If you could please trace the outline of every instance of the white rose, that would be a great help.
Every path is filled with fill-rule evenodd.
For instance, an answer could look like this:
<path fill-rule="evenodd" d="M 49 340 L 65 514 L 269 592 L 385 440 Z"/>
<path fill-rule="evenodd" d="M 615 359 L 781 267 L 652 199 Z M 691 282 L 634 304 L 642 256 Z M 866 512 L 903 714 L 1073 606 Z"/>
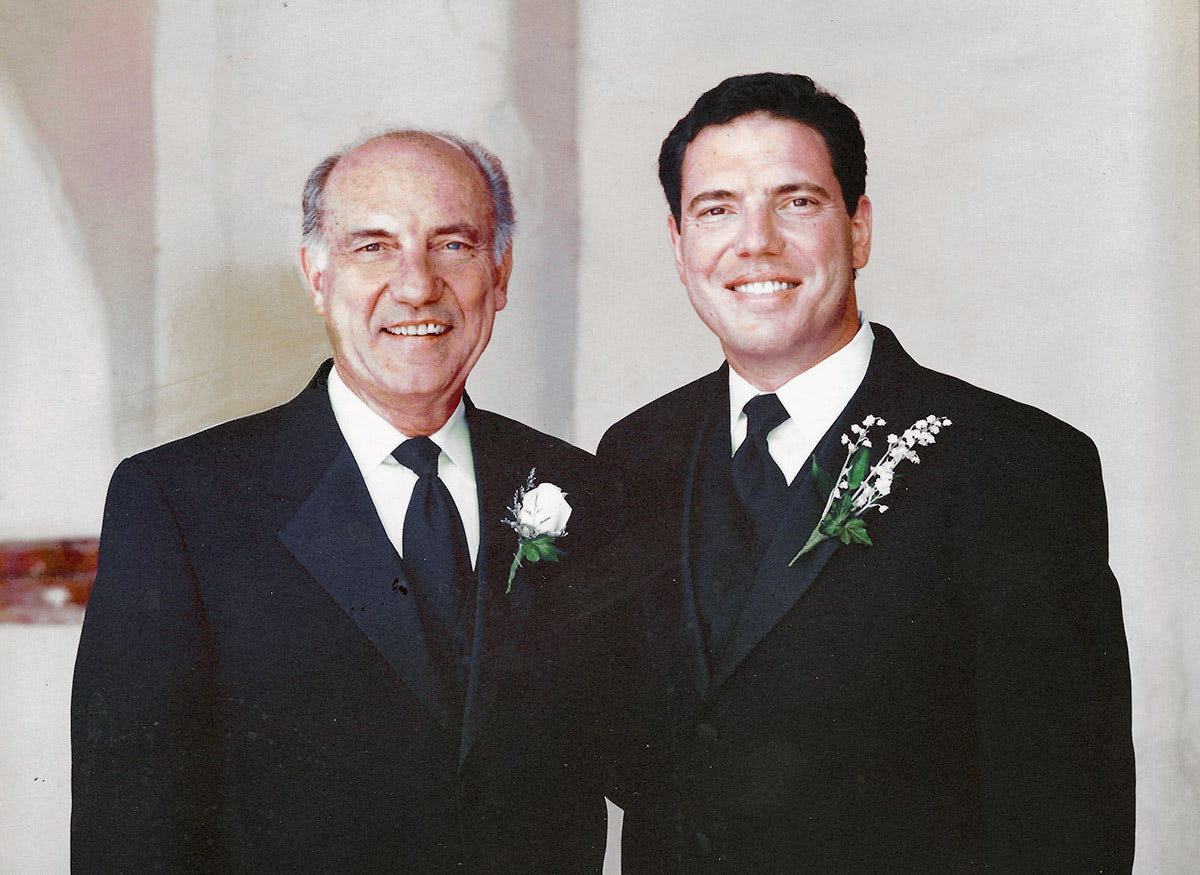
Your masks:
<path fill-rule="evenodd" d="M 572 510 L 565 497 L 565 493 L 557 486 L 548 482 L 540 484 L 533 489 L 525 493 L 518 511 L 517 523 L 533 537 L 546 534 L 559 535 L 564 532 Z"/>

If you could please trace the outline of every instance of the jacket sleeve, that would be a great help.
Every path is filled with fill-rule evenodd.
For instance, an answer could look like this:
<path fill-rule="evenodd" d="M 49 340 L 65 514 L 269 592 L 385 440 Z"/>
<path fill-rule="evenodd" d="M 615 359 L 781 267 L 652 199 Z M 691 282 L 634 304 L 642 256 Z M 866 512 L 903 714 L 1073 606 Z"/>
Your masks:
<path fill-rule="evenodd" d="M 86 611 L 75 669 L 72 697 L 72 870 L 80 872 L 141 871 L 208 871 L 219 868 L 210 832 L 217 813 L 216 701 L 211 675 L 211 653 L 202 609 L 188 553 L 167 493 L 136 459 L 122 462 L 111 482 L 104 515 L 97 578 Z"/>
<path fill-rule="evenodd" d="M 606 795 L 624 810 L 627 823 L 647 817 L 646 805 L 653 789 L 668 786 L 658 741 L 671 735 L 665 720 L 669 715 L 658 698 L 650 649 L 644 639 L 646 631 L 644 589 L 659 586 L 675 587 L 678 574 L 678 540 L 653 535 L 673 528 L 663 501 L 645 501 L 647 496 L 668 494 L 666 485 L 651 481 L 657 471 L 641 445 L 616 425 L 607 432 L 597 448 L 598 494 L 602 507 L 599 546 L 593 555 L 596 567 L 592 576 L 599 594 L 593 616 L 599 646 L 595 647 L 597 676 L 602 678 L 598 754 L 603 766 Z M 655 833 L 664 836 L 673 834 L 668 830 Z M 674 810 L 663 804 L 661 811 Z"/>
<path fill-rule="evenodd" d="M 1118 585 L 1108 565 L 1107 515 L 1098 457 L 1093 443 L 1072 430 L 1067 441 L 1031 442 L 1031 452 L 1018 452 L 990 472 L 991 494 L 982 496 L 983 524 L 975 528 L 975 543 L 965 545 L 978 559 L 973 598 L 981 801 L 989 872 L 1128 872 L 1132 868 L 1134 828 L 1134 771 L 1129 664 Z"/>

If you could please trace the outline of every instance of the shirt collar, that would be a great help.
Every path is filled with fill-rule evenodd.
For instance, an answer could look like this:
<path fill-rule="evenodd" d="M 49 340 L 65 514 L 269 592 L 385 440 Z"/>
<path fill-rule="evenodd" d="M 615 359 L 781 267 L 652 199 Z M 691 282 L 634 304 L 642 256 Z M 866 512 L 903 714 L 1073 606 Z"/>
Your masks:
<path fill-rule="evenodd" d="M 873 330 L 859 312 L 860 327 L 849 343 L 776 389 L 775 393 L 792 419 L 797 422 L 819 424 L 821 434 L 833 423 L 857 390 L 865 375 L 870 362 L 874 339 Z M 730 367 L 729 371 L 730 427 L 735 447 L 745 433 L 744 405 L 753 397 L 762 393 Z"/>
<path fill-rule="evenodd" d="M 365 476 L 380 464 L 399 465 L 390 455 L 407 437 L 373 410 L 346 386 L 335 366 L 330 372 L 328 379 L 329 398 L 335 418 L 357 464 Z M 473 474 L 473 457 L 465 411 L 465 401 L 461 400 L 447 421 L 440 429 L 429 436 L 450 459 L 457 466 L 469 475 Z"/>

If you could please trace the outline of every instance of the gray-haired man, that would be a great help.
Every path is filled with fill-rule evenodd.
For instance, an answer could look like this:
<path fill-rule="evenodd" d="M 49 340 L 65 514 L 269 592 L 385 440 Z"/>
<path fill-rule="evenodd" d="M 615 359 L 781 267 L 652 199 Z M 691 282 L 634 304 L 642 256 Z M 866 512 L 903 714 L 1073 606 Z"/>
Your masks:
<path fill-rule="evenodd" d="M 319 164 L 306 185 L 302 264 L 316 311 L 325 319 L 334 355 L 292 402 L 127 459 L 113 475 L 101 541 L 100 565 L 77 660 L 73 705 L 73 864 L 80 871 L 599 871 L 604 841 L 604 802 L 580 764 L 581 735 L 569 711 L 573 635 L 561 620 L 578 537 L 565 539 L 568 556 L 556 564 L 526 562 L 510 575 L 519 535 L 504 522 L 515 490 L 540 482 L 547 528 L 561 534 L 567 513 L 559 489 L 571 495 L 573 532 L 587 513 L 591 458 L 574 447 L 471 404 L 463 388 L 506 301 L 514 215 L 500 162 L 482 148 L 447 135 L 404 130 L 379 136 Z"/>

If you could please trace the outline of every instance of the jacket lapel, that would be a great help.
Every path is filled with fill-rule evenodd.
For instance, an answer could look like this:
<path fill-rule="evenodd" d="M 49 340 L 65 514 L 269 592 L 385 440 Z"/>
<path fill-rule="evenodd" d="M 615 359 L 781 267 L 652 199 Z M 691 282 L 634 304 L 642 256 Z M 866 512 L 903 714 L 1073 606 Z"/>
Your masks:
<path fill-rule="evenodd" d="M 729 678 L 741 662 L 762 639 L 806 593 L 841 545 L 837 539 L 825 541 L 799 559 L 794 565 L 789 565 L 820 520 L 825 503 L 811 477 L 811 459 L 797 476 L 801 483 L 764 557 L 725 651 L 714 673 L 712 689 L 716 689 Z M 853 423 L 860 422 L 868 413 L 883 414 L 892 428 L 901 429 L 909 422 L 891 421 L 898 416 L 903 419 L 909 407 L 902 390 L 915 366 L 887 328 L 873 323 L 875 338 L 870 365 L 860 387 L 818 445 L 815 454 L 820 467 L 832 474 L 839 472 L 846 456 L 840 439 Z M 882 451 L 878 443 L 871 453 L 873 463 Z"/>
<path fill-rule="evenodd" d="M 451 728 L 451 710 L 439 685 L 439 675 L 430 657 L 416 604 L 409 590 L 400 559 L 384 531 L 359 470 L 337 426 L 330 407 L 325 382 L 329 369 L 327 363 L 303 394 L 284 410 L 289 420 L 281 424 L 270 488 L 271 493 L 298 502 L 299 507 L 277 534 L 285 547 L 363 632 L 424 706 L 445 726 Z"/>
<path fill-rule="evenodd" d="M 823 542 L 793 564 L 789 565 L 820 520 L 825 505 L 812 478 L 810 462 L 798 477 L 802 478 L 797 493 L 780 521 L 778 530 L 765 554 L 727 645 L 714 671 L 713 690 L 724 683 L 742 660 L 807 591 L 840 544 L 835 540 Z M 841 448 L 837 438 L 842 433 L 843 415 L 821 442 L 817 455 L 823 469 L 830 470 L 831 465 L 840 467 L 841 460 L 827 450 L 832 435 L 834 447 Z"/>
<path fill-rule="evenodd" d="M 469 673 L 460 756 L 460 763 L 465 760 L 484 723 L 511 663 L 525 623 L 535 600 L 535 593 L 524 568 L 518 570 L 510 592 L 506 592 L 508 573 L 517 544 L 517 534 L 503 522 L 516 489 L 524 483 L 536 461 L 525 458 L 514 458 L 515 442 L 505 439 L 503 421 L 488 412 L 479 410 L 467 399 L 467 411 L 480 512 L 480 546 L 477 563 L 478 584 L 472 662 Z"/>

